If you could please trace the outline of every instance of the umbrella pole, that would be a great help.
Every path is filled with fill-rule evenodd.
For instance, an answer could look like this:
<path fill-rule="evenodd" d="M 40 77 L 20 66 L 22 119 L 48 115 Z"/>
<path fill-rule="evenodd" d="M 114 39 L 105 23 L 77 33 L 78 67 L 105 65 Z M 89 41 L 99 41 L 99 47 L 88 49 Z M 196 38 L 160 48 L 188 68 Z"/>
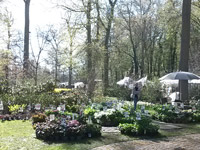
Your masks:
<path fill-rule="evenodd" d="M 180 86 L 181 83 L 179 79 L 178 82 L 179 80 L 178 89 L 178 93 L 179 91 L 178 97 L 180 101 L 181 99 L 181 92 L 180 88 L 181 84 Z"/>

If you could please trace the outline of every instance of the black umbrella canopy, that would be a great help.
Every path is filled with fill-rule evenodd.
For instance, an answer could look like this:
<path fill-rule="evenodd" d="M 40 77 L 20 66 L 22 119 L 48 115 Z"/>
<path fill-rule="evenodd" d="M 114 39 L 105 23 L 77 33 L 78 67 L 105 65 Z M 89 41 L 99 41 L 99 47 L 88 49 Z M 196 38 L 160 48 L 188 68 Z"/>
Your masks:
<path fill-rule="evenodd" d="M 160 78 L 159 80 L 187 80 L 200 79 L 200 77 L 197 75 L 189 72 L 185 72 L 181 71 L 179 72 L 173 72 L 166 75 Z"/>

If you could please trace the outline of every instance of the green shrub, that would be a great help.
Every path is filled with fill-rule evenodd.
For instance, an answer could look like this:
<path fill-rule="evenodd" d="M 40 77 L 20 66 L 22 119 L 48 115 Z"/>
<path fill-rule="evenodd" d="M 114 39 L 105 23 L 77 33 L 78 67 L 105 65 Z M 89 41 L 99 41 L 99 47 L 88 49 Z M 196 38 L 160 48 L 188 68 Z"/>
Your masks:
<path fill-rule="evenodd" d="M 84 114 L 86 117 L 93 116 L 94 116 L 94 114 L 96 111 L 97 110 L 90 107 L 89 107 L 84 110 Z"/>
<path fill-rule="evenodd" d="M 45 110 L 45 115 L 47 116 L 51 116 L 49 115 L 54 114 L 56 116 L 60 114 L 61 113 L 57 110 L 47 110 L 46 112 Z"/>
<path fill-rule="evenodd" d="M 104 126 L 116 126 L 120 123 L 121 119 L 122 118 L 124 117 L 122 113 L 122 112 L 119 111 L 114 109 L 108 109 L 105 111 L 100 111 L 95 113 L 94 116 L 96 120 L 96 123 L 98 119 L 100 121 L 99 123 Z"/>
<path fill-rule="evenodd" d="M 101 127 L 102 129 L 101 125 L 95 124 L 87 124 L 86 127 L 86 134 L 90 133 L 92 137 L 102 136 L 101 135 Z"/>
<path fill-rule="evenodd" d="M 130 135 L 134 136 L 135 135 L 154 135 L 158 133 L 159 127 L 160 126 L 152 124 L 152 121 L 150 117 L 146 116 L 143 116 L 142 115 L 141 120 L 137 120 L 133 123 L 127 123 L 121 124 L 120 123 L 119 128 L 122 134 Z"/>
<path fill-rule="evenodd" d="M 155 80 L 152 82 L 148 83 L 143 87 L 141 92 L 140 95 L 139 99 L 143 101 L 148 102 L 156 103 L 160 101 L 160 99 L 164 98 L 163 97 L 163 93 L 161 84 L 159 80 Z"/>
<path fill-rule="evenodd" d="M 24 104 L 20 105 L 12 105 L 8 106 L 9 110 L 12 114 L 17 114 L 19 111 L 21 107 L 23 109 L 27 106 Z"/>
<path fill-rule="evenodd" d="M 131 90 L 127 88 L 115 86 L 116 87 L 111 87 L 107 89 L 107 91 L 105 95 L 111 97 L 116 97 L 120 99 L 127 100 L 131 100 L 130 96 L 131 92 Z"/>
<path fill-rule="evenodd" d="M 132 135 L 133 136 L 137 134 L 137 130 L 135 124 L 125 123 L 123 124 L 119 124 L 119 128 L 122 134 L 128 135 Z"/>

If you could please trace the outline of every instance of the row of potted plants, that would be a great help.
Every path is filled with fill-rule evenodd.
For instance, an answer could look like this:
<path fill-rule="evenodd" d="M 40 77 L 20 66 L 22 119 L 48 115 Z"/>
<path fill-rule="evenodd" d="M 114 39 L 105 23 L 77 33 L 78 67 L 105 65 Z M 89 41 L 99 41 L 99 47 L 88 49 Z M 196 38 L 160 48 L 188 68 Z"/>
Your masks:
<path fill-rule="evenodd" d="M 38 139 L 47 140 L 69 140 L 80 139 L 88 137 L 93 137 L 100 136 L 101 134 L 101 126 L 97 124 L 82 124 L 78 121 L 76 120 L 72 120 L 68 122 L 66 126 L 60 125 L 60 123 L 55 121 L 54 122 L 46 121 L 48 122 L 37 123 L 35 133 L 36 131 L 36 136 Z"/>

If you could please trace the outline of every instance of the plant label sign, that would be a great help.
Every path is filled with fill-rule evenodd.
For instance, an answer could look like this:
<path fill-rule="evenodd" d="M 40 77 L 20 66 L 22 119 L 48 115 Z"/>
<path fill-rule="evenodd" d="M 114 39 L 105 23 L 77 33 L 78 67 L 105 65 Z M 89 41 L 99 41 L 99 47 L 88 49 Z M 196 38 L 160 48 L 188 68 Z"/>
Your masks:
<path fill-rule="evenodd" d="M 28 110 L 31 111 L 31 106 L 30 103 L 27 107 Z"/>
<path fill-rule="evenodd" d="M 3 102 L 1 100 L 0 102 L 0 110 L 4 110 L 3 106 Z"/>
<path fill-rule="evenodd" d="M 180 108 L 184 108 L 184 104 L 182 102 L 180 106 L 182 107 Z"/>
<path fill-rule="evenodd" d="M 56 110 L 61 111 L 61 107 L 60 106 L 56 108 L 58 109 Z"/>
<path fill-rule="evenodd" d="M 136 113 L 136 120 L 141 120 L 141 114 L 140 113 Z"/>
<path fill-rule="evenodd" d="M 23 112 L 23 108 L 21 107 L 20 106 L 19 112 L 23 113 L 21 112 Z"/>
<path fill-rule="evenodd" d="M 55 119 L 55 115 L 54 114 L 50 114 L 50 121 L 56 120 Z"/>
<path fill-rule="evenodd" d="M 164 111 L 165 110 L 165 106 L 162 106 L 162 110 Z"/>
<path fill-rule="evenodd" d="M 92 117 L 90 115 L 88 119 L 89 124 L 92 124 Z"/>
<path fill-rule="evenodd" d="M 40 110 L 41 108 L 41 104 L 36 104 L 35 107 L 36 110 Z"/>
<path fill-rule="evenodd" d="M 66 126 L 66 118 L 61 118 L 61 124 L 62 126 Z"/>
<path fill-rule="evenodd" d="M 103 111 L 106 111 L 107 109 L 107 107 L 105 105 L 103 108 Z"/>
<path fill-rule="evenodd" d="M 71 116 L 69 115 L 67 115 L 67 119 L 70 120 L 71 118 Z"/>
<path fill-rule="evenodd" d="M 149 115 L 148 110 L 145 110 L 144 112 L 147 117 Z"/>
<path fill-rule="evenodd" d="M 61 105 L 60 104 L 61 111 L 65 111 L 65 104 Z"/>
<path fill-rule="evenodd" d="M 193 112 L 196 112 L 196 107 L 193 106 L 192 109 Z"/>
<path fill-rule="evenodd" d="M 141 113 L 144 113 L 145 111 L 145 106 L 143 106 L 145 105 L 141 106 Z"/>
<path fill-rule="evenodd" d="M 129 112 L 124 112 L 124 115 L 127 119 L 129 116 Z"/>

